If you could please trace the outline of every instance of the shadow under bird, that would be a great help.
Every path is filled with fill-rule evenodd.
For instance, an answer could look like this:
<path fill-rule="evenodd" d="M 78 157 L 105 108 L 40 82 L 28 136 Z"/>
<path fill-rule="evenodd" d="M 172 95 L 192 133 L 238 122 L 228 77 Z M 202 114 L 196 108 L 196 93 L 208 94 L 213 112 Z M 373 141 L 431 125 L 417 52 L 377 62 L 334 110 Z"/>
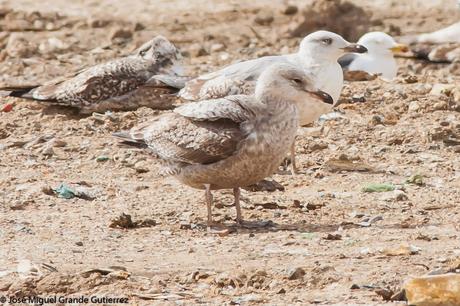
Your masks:
<path fill-rule="evenodd" d="M 52 81 L 43 85 L 31 86 L 18 86 L 0 87 L 0 91 L 6 92 L 6 96 L 16 97 L 65 106 L 75 107 L 83 114 L 98 112 L 125 110 L 133 110 L 143 106 L 158 109 L 171 109 L 176 99 L 174 93 L 178 91 L 172 86 L 168 85 L 153 76 L 160 75 L 171 84 L 180 87 L 184 85 L 185 79 L 179 75 L 180 71 L 179 62 L 181 58 L 179 50 L 163 36 L 157 36 L 136 50 L 133 54 L 90 67 L 80 71 L 71 77 Z"/>
<path fill-rule="evenodd" d="M 237 224 L 242 224 L 243 220 L 240 205 L 240 188 L 251 185 L 274 173 L 277 169 L 294 140 L 299 123 L 298 114 L 299 103 L 307 103 L 313 107 L 317 104 L 331 103 L 332 99 L 328 94 L 318 90 L 312 84 L 311 76 L 295 66 L 287 64 L 274 64 L 264 71 L 259 78 L 253 95 L 235 95 L 222 98 L 186 104 L 174 109 L 174 112 L 161 115 L 146 123 L 129 131 L 113 134 L 128 144 L 143 145 L 151 149 L 164 163 L 164 173 L 172 175 L 181 182 L 191 187 L 205 190 L 205 196 L 208 215 L 207 222 L 209 227 L 214 224 L 211 211 L 213 198 L 210 190 L 225 189 L 233 189 L 235 200 Z"/>

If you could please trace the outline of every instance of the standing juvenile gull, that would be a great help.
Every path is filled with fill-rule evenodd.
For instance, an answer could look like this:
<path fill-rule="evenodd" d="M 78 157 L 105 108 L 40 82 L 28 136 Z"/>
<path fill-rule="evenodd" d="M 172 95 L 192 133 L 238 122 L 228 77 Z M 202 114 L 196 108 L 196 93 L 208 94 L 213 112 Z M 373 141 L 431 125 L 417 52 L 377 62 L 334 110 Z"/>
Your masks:
<path fill-rule="evenodd" d="M 80 113 L 103 112 L 107 110 L 132 110 L 142 106 L 163 109 L 171 108 L 175 99 L 173 94 L 176 90 L 158 80 L 154 75 L 163 74 L 177 76 L 179 68 L 178 63 L 181 57 L 179 52 L 175 46 L 165 38 L 161 36 L 157 36 L 144 44 L 131 55 L 94 66 L 83 70 L 71 77 L 63 80 L 53 81 L 41 86 L 7 87 L 0 88 L 0 91 L 8 91 L 9 96 L 18 97 L 78 108 Z"/>
<path fill-rule="evenodd" d="M 368 52 L 364 54 L 351 54 L 343 57 L 338 61 L 342 66 L 350 71 L 363 71 L 370 74 L 380 75 L 384 79 L 390 80 L 396 77 L 397 73 L 397 64 L 392 53 L 397 52 L 404 52 L 408 51 L 408 47 L 402 44 L 398 44 L 391 36 L 383 32 L 370 32 L 365 34 L 358 40 L 358 44 L 360 44 L 367 48 Z"/>
<path fill-rule="evenodd" d="M 251 185 L 272 174 L 279 166 L 294 139 L 298 125 L 298 105 L 303 102 L 312 106 L 333 100 L 329 95 L 314 88 L 310 77 L 301 70 L 291 65 L 283 64 L 276 64 L 265 70 L 258 80 L 254 96 L 239 95 L 187 104 L 175 109 L 173 113 L 164 114 L 145 124 L 128 132 L 117 133 L 114 135 L 130 142 L 145 144 L 166 162 L 165 173 L 175 176 L 179 181 L 192 187 L 205 190 L 208 213 L 208 226 L 213 224 L 211 211 L 212 201 L 211 190 L 222 189 L 233 189 L 238 223 L 243 222 L 239 202 L 240 188 Z"/>
<path fill-rule="evenodd" d="M 266 68 L 275 63 L 290 63 L 306 71 L 312 75 L 313 85 L 317 88 L 330 94 L 336 103 L 343 87 L 343 72 L 337 61 L 342 55 L 352 52 L 361 53 L 366 52 L 366 48 L 360 45 L 349 43 L 339 35 L 328 31 L 317 31 L 306 36 L 301 42 L 298 52 L 292 54 L 277 56 L 267 56 L 230 65 L 217 71 L 200 76 L 186 83 L 184 88 L 178 93 L 183 100 L 194 101 L 223 97 L 234 94 L 249 94 L 253 93 L 256 80 Z M 300 109 L 300 125 L 307 125 L 318 118 L 312 117 L 309 111 Z"/>

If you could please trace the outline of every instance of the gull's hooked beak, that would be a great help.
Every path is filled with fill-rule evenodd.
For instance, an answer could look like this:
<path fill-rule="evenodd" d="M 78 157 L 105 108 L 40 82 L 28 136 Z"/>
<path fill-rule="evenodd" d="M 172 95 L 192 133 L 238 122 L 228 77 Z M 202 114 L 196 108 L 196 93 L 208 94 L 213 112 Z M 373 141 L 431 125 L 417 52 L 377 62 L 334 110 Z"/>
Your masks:
<path fill-rule="evenodd" d="M 394 53 L 401 53 L 408 52 L 409 50 L 408 46 L 404 44 L 397 44 L 391 48 L 388 48 Z"/>
<path fill-rule="evenodd" d="M 306 91 L 315 97 L 318 98 L 325 103 L 330 104 L 332 105 L 334 102 L 332 97 L 327 93 L 323 91 L 319 90 L 313 91 L 308 90 Z"/>
<path fill-rule="evenodd" d="M 351 44 L 343 48 L 340 48 L 346 53 L 365 53 L 368 51 L 367 48 L 359 44 Z"/>

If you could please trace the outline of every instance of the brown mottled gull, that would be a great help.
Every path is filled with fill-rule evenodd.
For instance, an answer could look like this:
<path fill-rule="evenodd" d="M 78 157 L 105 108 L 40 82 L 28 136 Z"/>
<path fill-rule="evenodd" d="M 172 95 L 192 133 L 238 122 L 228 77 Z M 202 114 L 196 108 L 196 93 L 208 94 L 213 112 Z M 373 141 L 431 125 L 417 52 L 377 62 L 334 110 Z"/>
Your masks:
<path fill-rule="evenodd" d="M 174 76 L 176 84 L 180 78 L 178 71 L 178 62 L 181 58 L 180 53 L 174 45 L 162 36 L 157 36 L 144 44 L 131 55 L 93 66 L 78 72 L 73 77 L 52 81 L 42 86 L 21 86 L 0 88 L 0 91 L 7 91 L 9 96 L 18 97 L 78 108 L 80 113 L 103 112 L 107 110 L 132 110 L 142 106 L 160 109 L 170 109 L 175 101 L 174 93 L 178 91 L 169 84 L 159 81 L 160 78 L 153 76 L 158 75 Z"/>
<path fill-rule="evenodd" d="M 213 225 L 211 212 L 212 200 L 211 190 L 222 189 L 233 189 L 237 214 L 236 221 L 241 224 L 242 218 L 239 201 L 240 187 L 249 186 L 272 174 L 279 166 L 294 139 L 298 125 L 298 103 L 307 103 L 313 107 L 317 104 L 321 104 L 332 99 L 329 95 L 313 87 L 311 77 L 306 75 L 303 71 L 291 65 L 283 64 L 275 64 L 264 71 L 258 80 L 254 96 L 239 95 L 187 104 L 176 108 L 173 113 L 164 114 L 145 124 L 128 132 L 117 133 L 114 135 L 130 142 L 145 144 L 157 154 L 165 163 L 165 172 L 176 177 L 179 181 L 192 187 L 205 190 L 208 213 L 208 225 Z"/>

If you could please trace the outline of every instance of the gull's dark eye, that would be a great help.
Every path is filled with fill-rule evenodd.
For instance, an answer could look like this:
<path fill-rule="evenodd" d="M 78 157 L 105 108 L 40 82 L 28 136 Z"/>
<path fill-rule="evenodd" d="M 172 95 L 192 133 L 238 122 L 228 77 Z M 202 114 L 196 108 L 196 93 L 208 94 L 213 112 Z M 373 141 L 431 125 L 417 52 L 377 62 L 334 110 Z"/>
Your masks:
<path fill-rule="evenodd" d="M 303 83 L 301 79 L 297 78 L 293 79 L 293 82 L 297 85 L 302 85 Z"/>
<path fill-rule="evenodd" d="M 143 56 L 147 53 L 150 48 L 151 47 L 146 47 L 148 48 L 145 48 L 139 51 L 139 55 Z"/>
<path fill-rule="evenodd" d="M 321 42 L 326 45 L 331 45 L 332 43 L 332 39 L 330 38 L 324 38 L 326 39 L 322 39 Z"/>

